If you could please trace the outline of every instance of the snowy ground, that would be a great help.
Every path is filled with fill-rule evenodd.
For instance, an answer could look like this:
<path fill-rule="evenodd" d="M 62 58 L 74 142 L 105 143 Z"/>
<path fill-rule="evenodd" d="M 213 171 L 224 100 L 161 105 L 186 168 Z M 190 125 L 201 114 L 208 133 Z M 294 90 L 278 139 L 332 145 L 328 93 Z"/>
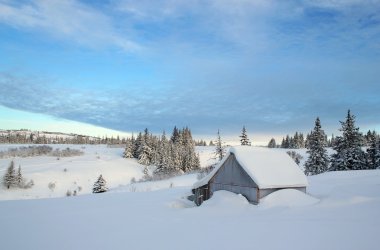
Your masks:
<path fill-rule="evenodd" d="M 380 170 L 365 171 L 331 172 L 308 178 L 310 183 L 307 195 L 291 190 L 271 194 L 258 206 L 251 205 L 241 196 L 222 191 L 216 192 L 212 199 L 197 207 L 184 198 L 189 194 L 191 185 L 196 179 L 195 174 L 177 177 L 164 181 L 129 184 L 130 178 L 141 176 L 141 166 L 132 160 L 120 159 L 120 149 L 96 148 L 99 146 L 86 146 L 86 155 L 62 160 L 40 158 L 16 159 L 23 167 L 26 178 L 33 178 L 36 184 L 32 192 L 43 191 L 39 198 L 53 196 L 58 189 L 63 192 L 74 181 L 83 186 L 82 195 L 75 197 L 64 197 L 52 199 L 16 200 L 0 200 L 0 235 L 1 249 L 249 249 L 379 249 L 377 236 L 380 225 Z M 100 172 L 109 177 L 111 188 L 110 192 L 99 194 L 89 194 L 90 187 Z M 0 199 L 11 199 L 26 198 L 17 192 L 5 194 L 5 190 L 1 190 Z M 51 180 L 56 175 L 57 189 L 52 193 L 46 186 Z M 2 159 L 0 162 L 1 170 L 7 167 L 9 160 Z M 202 165 L 206 165 L 207 157 L 203 155 Z M 203 148 L 203 154 L 210 154 L 210 150 Z M 62 172 L 64 167 L 68 168 L 68 172 Z M 71 174 L 72 178 L 66 178 L 66 174 Z M 37 193 L 30 193 L 30 199 Z M 96 151 L 101 156 L 97 159 Z"/>

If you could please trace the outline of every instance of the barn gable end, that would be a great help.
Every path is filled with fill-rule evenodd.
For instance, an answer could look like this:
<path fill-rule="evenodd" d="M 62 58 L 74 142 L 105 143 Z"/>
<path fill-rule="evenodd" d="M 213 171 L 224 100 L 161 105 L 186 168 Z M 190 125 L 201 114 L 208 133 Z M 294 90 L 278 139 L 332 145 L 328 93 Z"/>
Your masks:
<path fill-rule="evenodd" d="M 250 201 L 256 203 L 257 201 L 257 185 L 241 166 L 236 159 L 235 155 L 231 153 L 223 164 L 211 179 L 209 182 L 210 196 L 216 191 L 221 190 L 225 190 L 239 194 L 243 195 Z"/>

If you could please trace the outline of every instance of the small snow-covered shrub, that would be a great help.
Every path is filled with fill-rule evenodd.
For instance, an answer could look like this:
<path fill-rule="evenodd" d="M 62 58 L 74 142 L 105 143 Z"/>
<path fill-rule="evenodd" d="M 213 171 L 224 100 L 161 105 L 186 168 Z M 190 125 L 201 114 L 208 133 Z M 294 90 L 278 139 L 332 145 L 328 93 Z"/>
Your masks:
<path fill-rule="evenodd" d="M 211 172 L 215 167 L 215 165 L 212 165 L 208 166 L 204 168 L 202 168 L 199 172 L 198 170 L 197 179 L 199 180 L 203 178 Z"/>
<path fill-rule="evenodd" d="M 48 184 L 48 188 L 52 191 L 54 191 L 54 190 L 56 186 L 57 185 L 53 182 L 51 182 Z"/>
<path fill-rule="evenodd" d="M 68 197 L 72 195 L 72 192 L 69 190 L 67 190 L 66 195 Z"/>
<path fill-rule="evenodd" d="M 132 177 L 130 181 L 131 185 L 132 184 L 136 183 L 136 181 L 135 177 Z"/>
<path fill-rule="evenodd" d="M 59 157 L 66 157 L 79 156 L 85 154 L 81 151 L 76 149 L 73 149 L 67 148 L 62 150 L 58 149 L 54 150 L 50 155 L 52 156 Z"/>
<path fill-rule="evenodd" d="M 303 159 L 302 155 L 301 155 L 295 151 L 287 151 L 287 154 L 295 161 L 297 165 L 299 165 L 301 160 Z"/>
<path fill-rule="evenodd" d="M 22 187 L 25 189 L 32 188 L 34 186 L 34 182 L 35 181 L 31 180 Z"/>

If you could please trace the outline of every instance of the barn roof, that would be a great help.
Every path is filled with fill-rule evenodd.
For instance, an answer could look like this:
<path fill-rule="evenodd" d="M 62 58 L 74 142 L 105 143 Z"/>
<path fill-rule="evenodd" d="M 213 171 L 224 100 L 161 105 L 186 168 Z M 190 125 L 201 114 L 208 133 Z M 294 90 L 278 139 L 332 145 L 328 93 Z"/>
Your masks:
<path fill-rule="evenodd" d="M 230 154 L 234 154 L 238 162 L 247 173 L 250 176 L 260 189 L 272 188 L 295 187 L 303 187 L 309 185 L 306 177 L 299 167 L 288 154 L 282 150 L 245 146 L 237 146 L 235 147 L 231 147 L 227 154 L 211 173 L 199 181 L 195 183 L 193 187 L 196 188 L 207 184 L 227 159 Z"/>

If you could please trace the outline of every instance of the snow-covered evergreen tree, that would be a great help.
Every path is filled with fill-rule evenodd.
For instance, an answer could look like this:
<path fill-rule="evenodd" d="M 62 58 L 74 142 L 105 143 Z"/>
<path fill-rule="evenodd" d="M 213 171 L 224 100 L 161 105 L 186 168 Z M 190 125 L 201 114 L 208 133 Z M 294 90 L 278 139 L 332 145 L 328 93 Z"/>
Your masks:
<path fill-rule="evenodd" d="M 380 141 L 378 140 L 375 132 L 372 133 L 371 132 L 368 136 L 368 133 L 366 139 L 367 140 L 367 144 L 368 146 L 366 156 L 366 169 L 375 169 L 380 167 Z"/>
<path fill-rule="evenodd" d="M 108 188 L 107 188 L 105 179 L 100 175 L 97 180 L 94 184 L 93 189 L 93 193 L 100 193 L 108 191 Z"/>
<path fill-rule="evenodd" d="M 246 146 L 250 146 L 251 144 L 251 142 L 249 140 L 245 126 L 243 126 L 242 133 L 239 137 L 242 139 L 240 139 L 241 145 Z"/>
<path fill-rule="evenodd" d="M 328 170 L 329 161 L 326 148 L 325 134 L 321 127 L 320 120 L 317 116 L 314 129 L 310 135 L 309 140 L 307 153 L 310 155 L 305 163 L 305 175 L 314 175 L 322 173 Z"/>
<path fill-rule="evenodd" d="M 134 158 L 133 153 L 133 146 L 132 139 L 128 139 L 126 142 L 126 145 L 125 150 L 123 154 L 123 157 L 126 158 Z"/>
<path fill-rule="evenodd" d="M 218 128 L 217 137 L 217 138 L 215 142 L 215 153 L 214 151 L 215 156 L 219 161 L 222 160 L 225 155 L 226 151 L 225 149 L 224 142 L 221 140 L 220 131 Z"/>
<path fill-rule="evenodd" d="M 151 154 L 152 152 L 148 145 L 145 142 L 140 145 L 138 160 L 139 163 L 143 165 L 150 165 L 151 161 Z"/>
<path fill-rule="evenodd" d="M 16 182 L 18 187 L 23 187 L 24 185 L 24 179 L 22 175 L 21 168 L 20 164 L 19 166 L 16 177 Z"/>
<path fill-rule="evenodd" d="M 276 142 L 274 138 L 271 138 L 271 139 L 268 144 L 268 148 L 276 148 Z"/>
<path fill-rule="evenodd" d="M 359 128 L 355 126 L 355 116 L 351 114 L 349 109 L 345 122 L 340 122 L 342 126 L 340 130 L 343 134 L 342 136 L 336 137 L 335 142 L 334 148 L 336 151 L 336 153 L 332 155 L 331 168 L 329 169 L 333 171 L 352 170 L 359 170 L 365 168 L 365 154 L 361 148 L 362 144 L 362 136 L 360 132 L 359 133 Z"/>
<path fill-rule="evenodd" d="M 14 165 L 14 161 L 11 161 L 9 166 L 6 171 L 5 175 L 3 177 L 3 183 L 6 188 L 7 186 L 7 189 L 17 186 L 17 177 Z"/>

